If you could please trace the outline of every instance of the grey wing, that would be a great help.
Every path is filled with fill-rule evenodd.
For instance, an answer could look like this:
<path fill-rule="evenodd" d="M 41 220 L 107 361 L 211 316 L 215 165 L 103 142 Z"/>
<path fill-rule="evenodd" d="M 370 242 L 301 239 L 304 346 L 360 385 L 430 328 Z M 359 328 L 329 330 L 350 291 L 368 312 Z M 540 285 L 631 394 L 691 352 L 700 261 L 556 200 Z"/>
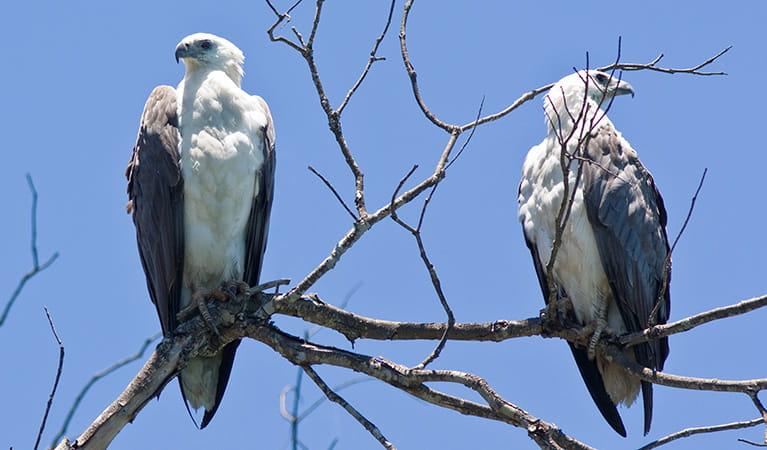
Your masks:
<path fill-rule="evenodd" d="M 649 325 L 650 315 L 659 301 L 657 323 L 667 323 L 670 311 L 670 298 L 668 286 L 670 279 L 670 259 L 668 263 L 668 273 L 664 279 L 669 248 L 666 230 L 667 217 L 663 201 L 651 175 L 641 164 L 635 151 L 622 140 L 611 125 L 603 125 L 591 138 L 586 149 L 586 157 L 595 163 L 584 162 L 583 173 L 584 200 L 588 217 L 593 229 L 601 260 L 618 307 L 628 332 L 640 331 Z M 639 364 L 661 371 L 669 351 L 667 338 L 633 347 Z M 645 412 L 645 433 L 649 430 L 652 406 L 651 384 L 642 383 Z"/>
<path fill-rule="evenodd" d="M 268 105 L 261 97 L 253 96 L 261 105 L 267 117 L 267 123 L 262 133 L 264 141 L 262 147 L 264 154 L 264 163 L 256 174 L 256 190 L 251 209 L 247 228 L 246 241 L 246 254 L 243 280 L 251 286 L 259 284 L 260 276 L 268 235 L 270 214 L 273 201 L 275 172 L 275 143 L 276 135 L 272 117 Z"/>
<path fill-rule="evenodd" d="M 175 328 L 180 299 L 183 270 L 183 185 L 179 157 L 180 134 L 178 128 L 176 93 L 171 86 L 159 86 L 152 91 L 145 106 L 136 143 L 126 171 L 128 182 L 128 212 L 132 214 L 140 257 L 151 299 L 156 307 L 163 331 L 167 335 Z"/>

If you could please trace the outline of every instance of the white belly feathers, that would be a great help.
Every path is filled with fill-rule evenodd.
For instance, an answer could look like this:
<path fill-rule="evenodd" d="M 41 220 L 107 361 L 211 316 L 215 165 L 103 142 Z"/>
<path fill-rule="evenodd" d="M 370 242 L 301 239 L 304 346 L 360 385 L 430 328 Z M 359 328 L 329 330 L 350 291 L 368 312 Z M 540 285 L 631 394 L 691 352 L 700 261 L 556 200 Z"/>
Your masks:
<path fill-rule="evenodd" d="M 186 289 L 215 288 L 223 281 L 242 278 L 245 258 L 245 235 L 256 186 L 256 174 L 264 161 L 262 130 L 266 123 L 266 117 L 259 104 L 237 87 L 227 76 L 220 72 L 212 72 L 199 79 L 186 79 L 179 87 L 182 174 L 184 178 L 184 207 L 185 241 L 184 284 Z"/>
<path fill-rule="evenodd" d="M 589 222 L 583 200 L 582 184 L 578 186 L 571 213 L 563 233 L 563 239 L 555 261 L 554 270 L 555 281 L 564 288 L 573 305 L 577 320 L 584 324 L 594 321 L 598 299 L 595 292 L 603 299 L 609 299 L 608 314 L 608 326 L 616 332 L 625 332 L 625 326 L 618 310 L 612 299 L 612 293 L 602 265 L 592 228 Z M 564 193 L 563 175 L 558 154 L 545 154 L 547 148 L 559 148 L 544 142 L 530 150 L 524 164 L 519 197 L 519 218 L 523 225 L 526 235 L 536 243 L 543 267 L 548 264 L 556 231 L 556 219 Z M 569 178 L 571 190 L 575 183 L 577 167 L 574 163 Z"/>

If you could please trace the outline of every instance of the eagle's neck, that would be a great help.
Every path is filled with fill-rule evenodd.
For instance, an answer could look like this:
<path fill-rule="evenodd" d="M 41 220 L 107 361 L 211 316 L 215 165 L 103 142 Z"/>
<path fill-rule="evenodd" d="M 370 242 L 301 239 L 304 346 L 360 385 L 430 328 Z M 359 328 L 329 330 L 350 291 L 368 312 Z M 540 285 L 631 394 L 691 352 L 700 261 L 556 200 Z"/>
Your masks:
<path fill-rule="evenodd" d="M 554 86 L 544 100 L 545 119 L 548 133 L 550 136 L 566 138 L 572 134 L 572 140 L 578 140 L 582 129 L 589 130 L 609 121 L 598 103 L 589 96 L 584 103 L 584 93 L 582 89 L 561 90 L 558 86 Z M 573 132 L 574 125 L 578 128 Z M 607 106 L 603 103 L 602 107 Z"/>
<path fill-rule="evenodd" d="M 237 87 L 241 87 L 241 83 L 244 73 L 241 61 L 231 60 L 225 63 L 213 65 L 209 64 L 202 65 L 196 61 L 192 60 L 186 64 L 186 70 L 184 78 L 184 85 L 191 85 L 198 84 L 212 73 L 218 71 L 222 72 L 235 83 Z"/>

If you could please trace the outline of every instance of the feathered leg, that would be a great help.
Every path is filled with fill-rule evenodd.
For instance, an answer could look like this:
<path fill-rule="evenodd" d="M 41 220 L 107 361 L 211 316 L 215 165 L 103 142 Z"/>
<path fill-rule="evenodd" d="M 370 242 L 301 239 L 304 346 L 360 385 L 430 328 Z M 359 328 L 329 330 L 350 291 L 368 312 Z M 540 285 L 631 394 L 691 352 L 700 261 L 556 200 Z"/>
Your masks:
<path fill-rule="evenodd" d="M 594 332 L 589 342 L 588 351 L 588 358 L 593 361 L 595 357 L 596 346 L 603 333 L 607 328 L 607 313 L 608 299 L 600 296 L 596 311 L 596 324 Z"/>

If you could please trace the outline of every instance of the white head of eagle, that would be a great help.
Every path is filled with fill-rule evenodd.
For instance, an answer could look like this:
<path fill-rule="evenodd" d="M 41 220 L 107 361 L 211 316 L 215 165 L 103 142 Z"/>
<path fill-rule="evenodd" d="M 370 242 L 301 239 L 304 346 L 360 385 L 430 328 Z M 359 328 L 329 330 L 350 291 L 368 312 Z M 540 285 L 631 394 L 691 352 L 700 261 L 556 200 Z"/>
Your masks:
<path fill-rule="evenodd" d="M 187 73 L 194 72 L 198 70 L 222 70 L 239 86 L 244 73 L 243 66 L 245 58 L 243 53 L 236 45 L 224 38 L 208 33 L 196 33 L 183 38 L 175 48 L 175 58 L 177 62 L 182 61 L 185 65 Z"/>
<path fill-rule="evenodd" d="M 628 94 L 634 95 L 634 89 L 629 83 L 612 74 L 594 70 L 582 70 L 571 74 L 559 80 L 551 89 L 544 100 L 544 107 L 546 114 L 546 121 L 549 132 L 560 130 L 570 130 L 573 125 L 573 118 L 579 124 L 588 125 L 592 118 L 603 116 L 604 109 L 609 105 L 613 97 Z"/>

